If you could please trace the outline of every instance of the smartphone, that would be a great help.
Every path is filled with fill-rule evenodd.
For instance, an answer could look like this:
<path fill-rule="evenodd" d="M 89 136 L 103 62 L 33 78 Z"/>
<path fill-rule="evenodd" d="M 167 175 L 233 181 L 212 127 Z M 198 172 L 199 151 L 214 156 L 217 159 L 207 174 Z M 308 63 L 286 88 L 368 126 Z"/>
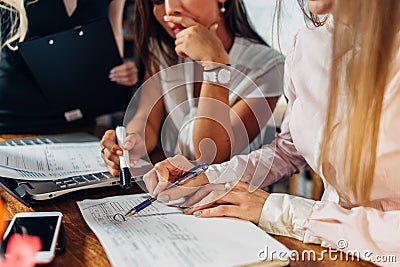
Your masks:
<path fill-rule="evenodd" d="M 41 264 L 50 263 L 54 259 L 56 252 L 56 247 L 62 219 L 62 213 L 58 212 L 24 212 L 22 213 L 17 213 L 13 218 L 4 234 L 3 243 L 7 243 L 10 237 L 15 233 L 37 236 L 41 239 L 42 247 L 41 251 L 37 252 L 36 257 L 36 263 Z"/>

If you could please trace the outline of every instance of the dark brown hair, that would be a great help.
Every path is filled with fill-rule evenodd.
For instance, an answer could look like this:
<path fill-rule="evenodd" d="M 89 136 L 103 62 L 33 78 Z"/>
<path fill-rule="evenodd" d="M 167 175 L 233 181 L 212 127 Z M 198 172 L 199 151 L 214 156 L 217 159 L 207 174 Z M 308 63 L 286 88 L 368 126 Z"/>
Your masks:
<path fill-rule="evenodd" d="M 169 66 L 177 63 L 178 57 L 175 51 L 175 41 L 156 19 L 153 13 L 153 1 L 145 0 L 135 0 L 134 17 L 134 35 L 136 36 L 134 52 L 136 56 L 140 57 L 144 64 L 147 71 L 151 74 L 157 73 L 161 59 L 154 54 L 154 49 L 161 51 L 162 60 L 166 62 Z M 226 0 L 225 5 L 226 10 L 223 15 L 226 28 L 228 32 L 231 36 L 246 38 L 258 44 L 267 45 L 265 41 L 258 35 L 249 21 L 245 7 L 242 0 Z M 155 45 L 151 51 L 149 44 Z"/>

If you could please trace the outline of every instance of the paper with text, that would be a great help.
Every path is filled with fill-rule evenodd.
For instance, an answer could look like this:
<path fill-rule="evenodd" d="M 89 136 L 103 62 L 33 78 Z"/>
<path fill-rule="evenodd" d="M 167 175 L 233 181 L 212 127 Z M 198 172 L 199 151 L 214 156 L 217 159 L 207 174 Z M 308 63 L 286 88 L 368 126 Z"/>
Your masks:
<path fill-rule="evenodd" d="M 264 250 L 267 245 L 270 250 L 283 251 L 288 252 L 287 248 L 250 222 L 235 219 L 223 218 L 198 218 L 188 215 L 184 215 L 180 209 L 157 202 L 124 222 L 118 222 L 113 220 L 114 213 L 124 213 L 145 199 L 145 194 L 137 195 L 119 196 L 96 200 L 85 200 L 77 203 L 85 220 L 101 242 L 113 266 L 212 266 L 235 266 L 259 262 L 258 257 L 259 250 Z M 286 266 L 288 262 L 276 260 L 276 266 Z"/>
<path fill-rule="evenodd" d="M 101 156 L 99 142 L 87 142 L 83 143 L 76 143 L 56 144 L 42 145 L 20 146 L 0 146 L 0 172 L 4 177 L 15 178 L 30 180 L 51 180 L 65 178 L 77 175 L 84 175 L 92 173 L 103 172 L 107 171 Z"/>

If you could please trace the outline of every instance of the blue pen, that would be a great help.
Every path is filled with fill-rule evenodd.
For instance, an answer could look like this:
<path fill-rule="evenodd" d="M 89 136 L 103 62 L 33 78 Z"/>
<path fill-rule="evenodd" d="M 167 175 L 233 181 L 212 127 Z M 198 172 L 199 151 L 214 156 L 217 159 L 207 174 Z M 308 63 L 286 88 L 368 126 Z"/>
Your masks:
<path fill-rule="evenodd" d="M 178 180 L 170 185 L 165 189 L 168 189 L 185 184 L 187 181 L 203 173 L 208 169 L 209 165 L 207 164 L 201 164 L 194 167 L 180 176 L 179 180 Z M 130 210 L 124 215 L 120 214 L 119 213 L 114 215 L 114 220 L 121 221 L 125 221 L 127 217 L 131 216 L 139 212 L 149 206 L 155 201 L 158 199 L 155 197 L 150 197 L 144 201 L 134 207 Z"/>

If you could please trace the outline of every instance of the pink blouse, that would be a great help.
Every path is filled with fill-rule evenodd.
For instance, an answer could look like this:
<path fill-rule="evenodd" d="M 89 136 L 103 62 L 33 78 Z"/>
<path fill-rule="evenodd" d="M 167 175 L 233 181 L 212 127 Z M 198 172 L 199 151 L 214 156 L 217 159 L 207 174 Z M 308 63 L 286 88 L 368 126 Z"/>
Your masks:
<path fill-rule="evenodd" d="M 331 33 L 328 25 L 320 28 L 301 30 L 296 36 L 286 59 L 285 70 L 284 92 L 288 100 L 288 105 L 281 129 L 274 142 L 246 156 L 235 156 L 228 162 L 211 166 L 206 174 L 210 182 L 225 182 L 240 178 L 256 186 L 266 186 L 291 175 L 308 164 L 322 177 L 325 189 L 322 199 L 318 201 L 281 194 L 271 194 L 265 202 L 261 216 L 259 226 L 269 233 L 290 236 L 306 242 L 320 243 L 349 252 L 357 250 L 360 257 L 380 265 L 400 265 L 400 89 L 399 53 L 393 63 L 393 78 L 385 94 L 379 138 L 375 173 L 371 196 L 374 208 L 363 207 L 358 205 L 344 184 L 344 178 L 338 175 L 337 180 L 338 192 L 327 183 L 317 165 L 327 103 L 331 47 Z M 338 152 L 332 156 L 332 166 L 339 168 L 335 164 L 342 154 Z"/>

